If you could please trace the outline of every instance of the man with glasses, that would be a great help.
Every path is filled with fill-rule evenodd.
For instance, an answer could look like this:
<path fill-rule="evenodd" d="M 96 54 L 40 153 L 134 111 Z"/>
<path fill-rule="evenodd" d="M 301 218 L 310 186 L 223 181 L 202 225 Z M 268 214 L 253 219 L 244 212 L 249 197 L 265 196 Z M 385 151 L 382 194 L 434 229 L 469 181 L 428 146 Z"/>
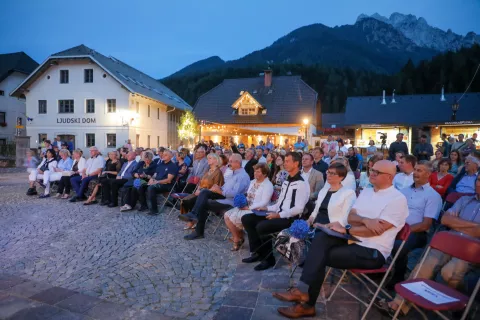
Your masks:
<path fill-rule="evenodd" d="M 184 239 L 189 240 L 204 238 L 204 230 L 209 211 L 217 212 L 226 211 L 233 207 L 233 198 L 238 194 L 245 194 L 247 191 L 250 184 L 250 179 L 245 170 L 241 167 L 242 159 L 239 154 L 233 154 L 229 161 L 230 167 L 233 171 L 233 176 L 228 179 L 225 184 L 221 187 L 215 184 L 209 189 L 202 189 L 198 196 L 192 211 L 186 214 L 180 214 L 178 219 L 188 222 L 196 222 L 196 229 L 190 234 L 185 236 Z"/>
<path fill-rule="evenodd" d="M 328 223 L 326 227 L 343 234 L 353 235 L 362 242 L 351 244 L 345 239 L 329 235 L 321 230 L 317 231 L 306 259 L 300 280 L 309 286 L 307 293 L 301 292 L 297 287 L 285 292 L 272 294 L 278 299 L 285 301 L 296 302 L 294 306 L 277 308 L 279 313 L 290 318 L 297 318 L 307 316 L 313 317 L 316 313 L 315 306 L 324 281 L 326 268 L 328 266 L 339 269 L 377 269 L 384 265 L 392 250 L 397 233 L 403 228 L 408 214 L 407 202 L 404 195 L 394 188 L 392 184 L 396 169 L 394 164 L 386 160 L 382 160 L 375 163 L 370 172 L 370 181 L 374 188 L 364 189 L 356 201 L 348 216 L 348 224 L 344 226 L 338 222 Z"/>
<path fill-rule="evenodd" d="M 475 190 L 475 182 L 480 166 L 480 154 L 476 151 L 473 156 L 466 157 L 464 169 L 455 177 L 447 191 L 447 194 L 455 192 L 464 195 L 469 195 L 474 194 Z"/>
<path fill-rule="evenodd" d="M 412 185 L 414 181 L 413 180 L 413 173 L 417 160 L 415 156 L 410 155 L 406 155 L 399 159 L 398 166 L 400 170 L 400 173 L 396 174 L 395 179 L 394 177 L 393 183 L 394 187 L 398 190 L 402 190 L 402 189 Z"/>

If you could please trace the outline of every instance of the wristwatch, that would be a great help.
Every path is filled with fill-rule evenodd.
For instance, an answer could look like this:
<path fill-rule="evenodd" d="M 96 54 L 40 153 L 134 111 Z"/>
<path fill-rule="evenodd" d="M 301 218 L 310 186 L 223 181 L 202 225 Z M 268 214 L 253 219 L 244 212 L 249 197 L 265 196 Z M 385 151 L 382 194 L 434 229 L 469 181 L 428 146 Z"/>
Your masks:
<path fill-rule="evenodd" d="M 346 224 L 348 225 L 345 225 L 346 234 L 349 235 L 350 235 L 350 230 L 352 226 L 350 224 Z"/>

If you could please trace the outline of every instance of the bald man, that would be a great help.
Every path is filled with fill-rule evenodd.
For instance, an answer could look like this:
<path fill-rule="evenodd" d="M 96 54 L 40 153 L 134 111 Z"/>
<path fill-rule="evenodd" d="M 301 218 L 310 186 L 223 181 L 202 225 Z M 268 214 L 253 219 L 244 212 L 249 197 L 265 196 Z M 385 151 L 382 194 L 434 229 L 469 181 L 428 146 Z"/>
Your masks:
<path fill-rule="evenodd" d="M 286 292 L 272 294 L 278 300 L 296 302 L 293 306 L 277 308 L 279 313 L 290 318 L 302 317 L 315 315 L 315 307 L 325 276 L 325 270 L 327 266 L 339 269 L 376 269 L 382 267 L 392 250 L 397 233 L 403 228 L 408 214 L 407 200 L 404 195 L 393 187 L 392 182 L 396 172 L 396 166 L 389 161 L 381 160 L 370 169 L 370 181 L 374 188 L 364 189 L 356 201 L 349 214 L 348 223 L 344 226 L 338 222 L 327 224 L 326 227 L 337 232 L 354 236 L 362 242 L 349 245 L 346 239 L 332 236 L 318 229 L 305 263 L 300 280 L 309 286 L 308 292 L 302 292 L 296 288 Z"/>

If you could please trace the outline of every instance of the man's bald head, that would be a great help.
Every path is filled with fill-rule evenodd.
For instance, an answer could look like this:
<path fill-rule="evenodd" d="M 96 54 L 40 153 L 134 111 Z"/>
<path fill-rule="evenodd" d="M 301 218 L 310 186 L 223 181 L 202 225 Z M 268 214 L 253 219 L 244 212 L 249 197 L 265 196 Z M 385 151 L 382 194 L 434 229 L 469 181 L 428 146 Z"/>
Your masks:
<path fill-rule="evenodd" d="M 376 190 L 385 189 L 392 186 L 393 180 L 396 173 L 396 166 L 392 162 L 385 160 L 381 160 L 376 162 L 370 171 L 370 181 Z"/>

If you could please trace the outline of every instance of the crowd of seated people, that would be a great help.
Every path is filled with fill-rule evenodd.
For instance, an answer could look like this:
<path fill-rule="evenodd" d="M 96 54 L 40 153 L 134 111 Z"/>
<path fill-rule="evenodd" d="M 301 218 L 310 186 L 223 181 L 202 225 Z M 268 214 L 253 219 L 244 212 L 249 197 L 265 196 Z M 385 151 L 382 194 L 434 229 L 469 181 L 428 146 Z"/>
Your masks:
<path fill-rule="evenodd" d="M 230 145 L 201 141 L 194 149 L 193 154 L 183 146 L 177 150 L 165 149 L 120 148 L 119 152 L 110 152 L 106 161 L 95 147 L 90 148 L 90 158 L 85 160 L 80 149 L 74 150 L 71 159 L 68 150 L 60 149 L 57 155 L 52 145 L 46 147 L 45 155 L 37 167 L 29 169 L 29 195 L 37 194 L 36 188 L 40 185 L 45 188 L 41 198 L 48 196 L 50 182 L 58 182 L 58 197 L 74 202 L 86 200 L 85 205 L 99 204 L 113 208 L 120 205 L 121 212 L 134 210 L 139 202 L 138 211 L 158 216 L 157 194 L 164 195 L 174 191 L 184 195 L 179 202 L 179 219 L 185 222 L 185 240 L 203 239 L 209 214 L 221 216 L 231 234 L 232 251 L 239 251 L 248 236 L 250 256 L 242 259 L 243 263 L 258 263 L 253 269 L 259 272 L 275 265 L 272 235 L 290 227 L 295 220 L 304 219 L 315 231 L 315 236 L 303 267 L 301 280 L 308 285 L 308 293 L 295 289 L 273 295 L 281 300 L 296 302 L 293 306 L 279 308 L 279 312 L 287 317 L 310 316 L 315 315 L 315 304 L 323 284 L 326 266 L 337 268 L 379 268 L 400 248 L 396 236 L 406 222 L 410 226 L 411 232 L 396 261 L 393 275 L 386 287 L 390 288 L 409 277 L 416 262 L 412 252 L 425 249 L 435 229 L 441 226 L 479 238 L 480 180 L 478 176 L 480 152 L 452 144 L 446 155 L 442 149 L 433 156 L 423 137 L 422 145 L 414 150 L 421 160 L 409 153 L 399 134 L 389 155 L 390 160 L 384 160 L 384 153 L 369 151 L 366 164 L 357 149 L 348 143 L 338 143 L 329 137 L 322 147 L 309 148 L 300 140 L 295 145 L 300 149 L 282 147 L 269 149 L 270 143 L 250 147 L 230 141 Z M 423 274 L 432 278 L 439 268 L 446 282 L 457 288 L 469 273 L 479 267 L 434 253 L 442 258 L 427 261 Z M 349 245 L 346 240 L 332 237 L 319 228 L 324 227 L 359 238 L 361 242 Z M 392 301 L 380 300 L 376 305 L 382 310 L 390 313 L 399 307 L 398 297 Z M 245 194 L 246 204 L 235 208 L 234 199 L 237 194 Z M 451 200 L 450 207 L 445 205 L 445 199 Z M 96 201 L 100 191 L 102 201 Z M 36 163 L 31 158 L 27 163 Z M 442 208 L 447 211 L 442 217 Z M 72 187 L 75 195 L 70 195 Z"/>

